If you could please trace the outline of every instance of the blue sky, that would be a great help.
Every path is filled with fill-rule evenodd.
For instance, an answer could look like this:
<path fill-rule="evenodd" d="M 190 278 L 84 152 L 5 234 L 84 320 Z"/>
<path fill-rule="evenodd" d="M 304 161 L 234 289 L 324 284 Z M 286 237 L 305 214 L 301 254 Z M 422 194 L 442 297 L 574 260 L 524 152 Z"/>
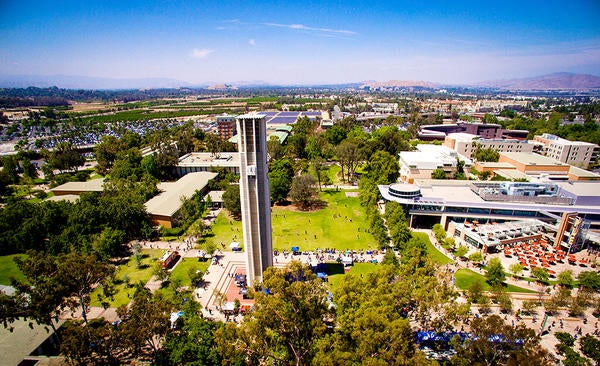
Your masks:
<path fill-rule="evenodd" d="M 600 1 L 524 1 L 423 1 L 222 1 L 124 1 L 52 1 L 0 0 L 0 75 L 73 75 L 118 78 L 171 78 L 191 83 L 249 81 L 304 84 L 353 82 L 367 80 L 422 80 L 446 83 L 463 83 L 539 75 L 562 71 L 600 75 Z"/>

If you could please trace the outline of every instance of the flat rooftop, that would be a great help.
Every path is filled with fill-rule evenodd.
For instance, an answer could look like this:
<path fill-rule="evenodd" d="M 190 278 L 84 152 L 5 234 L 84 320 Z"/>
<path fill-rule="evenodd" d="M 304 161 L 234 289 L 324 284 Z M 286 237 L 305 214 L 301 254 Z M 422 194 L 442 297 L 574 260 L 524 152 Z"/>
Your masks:
<path fill-rule="evenodd" d="M 513 169 L 517 170 L 515 166 L 507 162 L 477 162 L 476 164 L 484 168 L 497 169 Z"/>
<path fill-rule="evenodd" d="M 505 157 L 523 164 L 530 165 L 563 166 L 567 167 L 570 164 L 566 164 L 554 159 L 537 154 L 533 153 L 521 152 L 500 152 L 500 156 L 505 156 Z"/>
<path fill-rule="evenodd" d="M 588 197 L 593 196 L 600 197 L 600 182 L 596 181 L 557 181 L 552 183 L 557 184 L 560 188 L 575 195 Z"/>
<path fill-rule="evenodd" d="M 88 192 L 99 192 L 103 191 L 103 179 L 94 179 L 84 182 L 68 182 L 51 189 L 52 192 L 58 193 L 67 191 L 67 192 L 71 191 Z"/>
<path fill-rule="evenodd" d="M 178 166 L 185 167 L 199 166 L 208 167 L 212 166 L 219 167 L 225 167 L 234 166 L 239 167 L 240 164 L 239 153 L 235 152 L 227 152 L 216 155 L 206 152 L 196 152 L 187 154 L 179 158 Z"/>
<path fill-rule="evenodd" d="M 484 200 L 470 188 L 471 181 L 454 180 L 438 180 L 424 179 L 422 180 L 416 180 L 415 184 L 419 186 L 422 196 L 418 200 L 408 199 L 400 199 L 389 194 L 387 185 L 383 185 L 379 186 L 380 191 L 385 199 L 409 204 L 424 203 L 429 202 L 445 206 L 471 207 L 525 210 L 543 210 L 563 212 L 579 211 L 600 214 L 600 205 L 590 198 L 589 203 L 579 203 L 575 205 L 562 205 L 516 202 L 492 202 Z M 570 193 L 578 197 L 600 197 L 600 181 L 553 181 L 552 183 L 558 185 L 561 189 Z"/>
<path fill-rule="evenodd" d="M 466 141 L 470 142 L 474 139 L 478 139 L 478 135 L 462 132 L 458 132 L 454 133 L 450 133 L 446 136 L 457 141 Z"/>
<path fill-rule="evenodd" d="M 196 191 L 204 189 L 210 180 L 214 179 L 218 173 L 206 172 L 196 172 L 187 174 L 175 182 L 163 182 L 159 183 L 158 188 L 162 192 L 145 203 L 146 210 L 150 215 L 165 216 L 172 217 L 182 206 L 181 198 L 189 199 Z"/>
<path fill-rule="evenodd" d="M 568 173 L 579 177 L 592 178 L 600 179 L 600 175 L 597 174 L 593 172 L 580 168 L 573 166 L 571 166 Z"/>
<path fill-rule="evenodd" d="M 494 171 L 497 174 L 508 179 L 529 179 L 529 176 L 526 174 L 513 168 L 514 169 L 498 169 Z"/>
<path fill-rule="evenodd" d="M 68 201 L 73 203 L 77 201 L 79 199 L 79 195 L 73 194 L 67 194 L 63 195 L 56 195 L 48 198 L 44 201 L 60 202 L 58 201 Z"/>

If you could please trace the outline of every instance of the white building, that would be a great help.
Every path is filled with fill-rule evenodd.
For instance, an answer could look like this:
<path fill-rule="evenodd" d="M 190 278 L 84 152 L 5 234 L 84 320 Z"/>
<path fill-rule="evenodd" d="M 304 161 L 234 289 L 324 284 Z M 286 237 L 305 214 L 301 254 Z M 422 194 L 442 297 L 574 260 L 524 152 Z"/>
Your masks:
<path fill-rule="evenodd" d="M 471 165 L 471 161 L 467 158 L 459 154 L 455 151 L 445 146 L 424 144 L 420 144 L 416 146 L 418 151 L 401 152 L 399 160 L 400 168 L 400 179 L 411 184 L 416 179 L 430 179 L 433 171 L 439 168 L 443 169 L 450 178 L 457 170 L 458 166 L 458 160 L 464 161 L 464 166 L 465 174 L 468 175 Z"/>
<path fill-rule="evenodd" d="M 583 168 L 589 167 L 589 165 L 597 160 L 600 149 L 598 145 L 586 142 L 576 141 L 572 141 L 564 139 L 552 134 L 545 133 L 534 137 L 534 141 L 544 144 L 543 152 L 545 156 L 555 159 L 561 162 Z"/>
<path fill-rule="evenodd" d="M 526 152 L 530 153 L 534 151 L 536 144 L 525 141 L 514 139 L 485 139 L 473 134 L 459 132 L 446 135 L 444 145 L 462 155 L 470 159 L 472 155 L 479 145 L 483 149 L 492 149 L 498 152 Z"/>

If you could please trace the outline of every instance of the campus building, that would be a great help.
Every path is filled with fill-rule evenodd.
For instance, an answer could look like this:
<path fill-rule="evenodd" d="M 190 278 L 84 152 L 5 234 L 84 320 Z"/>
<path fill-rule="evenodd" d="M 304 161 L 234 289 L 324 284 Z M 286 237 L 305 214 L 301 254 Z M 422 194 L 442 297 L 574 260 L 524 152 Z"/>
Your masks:
<path fill-rule="evenodd" d="M 239 153 L 235 152 L 225 152 L 216 154 L 205 152 L 194 152 L 183 155 L 179 158 L 175 170 L 178 177 L 182 177 L 188 173 L 197 172 L 208 172 L 213 171 L 219 168 L 232 173 L 239 175 L 239 165 L 240 167 Z"/>
<path fill-rule="evenodd" d="M 379 186 L 379 190 L 385 200 L 399 202 L 405 207 L 410 226 L 429 228 L 437 222 L 447 229 L 449 222 L 460 222 L 476 220 L 480 222 L 503 222 L 535 219 L 545 223 L 554 224 L 560 221 L 565 214 L 573 215 L 584 221 L 592 236 L 595 232 L 600 233 L 600 182 L 574 181 L 530 182 L 478 182 L 443 180 L 417 180 L 414 184 L 399 183 Z"/>
<path fill-rule="evenodd" d="M 263 271 L 273 264 L 270 194 L 268 175 L 266 140 L 266 115 L 260 114 L 246 114 L 237 117 L 237 127 L 239 139 L 238 145 L 240 162 L 240 196 L 243 232 L 247 263 L 247 278 L 249 287 L 262 280 Z"/>
<path fill-rule="evenodd" d="M 465 174 L 469 174 L 471 161 L 461 156 L 455 151 L 445 146 L 432 145 L 426 144 L 420 144 L 416 146 L 417 151 L 404 151 L 399 153 L 400 179 L 406 182 L 411 183 L 418 179 L 429 179 L 434 171 L 439 168 L 444 170 L 447 176 L 450 177 L 457 172 L 458 166 L 458 160 L 465 162 L 463 167 Z"/>
<path fill-rule="evenodd" d="M 498 152 L 520 152 L 529 153 L 533 152 L 536 145 L 523 140 L 511 139 L 493 139 L 481 138 L 477 135 L 461 132 L 457 133 L 450 133 L 445 138 L 444 145 L 469 159 L 478 147 L 482 149 L 491 149 Z"/>
<path fill-rule="evenodd" d="M 235 116 L 231 115 L 224 115 L 222 116 L 217 116 L 216 123 L 217 123 L 218 133 L 221 140 L 225 141 L 236 135 L 237 132 Z"/>
<path fill-rule="evenodd" d="M 216 177 L 218 173 L 204 172 L 189 173 L 175 182 L 160 182 L 157 187 L 160 193 L 145 203 L 145 208 L 149 215 L 153 225 L 161 226 L 167 228 L 172 228 L 174 223 L 173 220 L 181 208 L 182 204 L 182 199 L 189 199 L 197 192 L 203 195 L 207 193 L 208 182 Z"/>
<path fill-rule="evenodd" d="M 534 141 L 542 144 L 543 146 L 542 153 L 546 156 L 564 163 L 576 166 L 582 168 L 587 168 L 589 165 L 597 160 L 600 149 L 598 145 L 586 142 L 578 141 L 572 141 L 564 139 L 552 134 L 545 133 L 534 137 Z"/>
<path fill-rule="evenodd" d="M 458 133 L 462 132 L 479 136 L 488 139 L 507 139 L 509 138 L 523 140 L 527 139 L 529 131 L 525 130 L 513 130 L 503 129 L 501 125 L 489 123 L 469 122 L 460 122 L 453 124 L 423 125 L 417 137 L 422 140 L 444 140 L 446 136 L 451 133 Z"/>

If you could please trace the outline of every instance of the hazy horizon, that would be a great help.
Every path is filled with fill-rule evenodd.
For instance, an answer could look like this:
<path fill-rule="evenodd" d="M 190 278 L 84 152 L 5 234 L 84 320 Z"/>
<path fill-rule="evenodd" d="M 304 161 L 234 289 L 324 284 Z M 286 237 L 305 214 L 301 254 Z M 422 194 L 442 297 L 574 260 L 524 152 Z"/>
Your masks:
<path fill-rule="evenodd" d="M 350 1 L 331 4 L 297 2 L 251 1 L 227 3 L 170 1 L 166 3 L 133 1 L 71 2 L 11 1 L 0 2 L 0 75 L 58 75 L 118 79 L 167 78 L 195 85 L 212 82 L 223 83 L 254 80 L 272 84 L 297 85 L 358 82 L 368 80 L 419 80 L 448 84 L 466 84 L 492 80 L 530 77 L 559 72 L 600 75 L 600 3 L 593 1 L 504 2 L 491 4 L 466 1 L 453 2 L 451 7 L 436 1 L 415 5 L 410 2 L 380 2 L 367 4 Z"/>

